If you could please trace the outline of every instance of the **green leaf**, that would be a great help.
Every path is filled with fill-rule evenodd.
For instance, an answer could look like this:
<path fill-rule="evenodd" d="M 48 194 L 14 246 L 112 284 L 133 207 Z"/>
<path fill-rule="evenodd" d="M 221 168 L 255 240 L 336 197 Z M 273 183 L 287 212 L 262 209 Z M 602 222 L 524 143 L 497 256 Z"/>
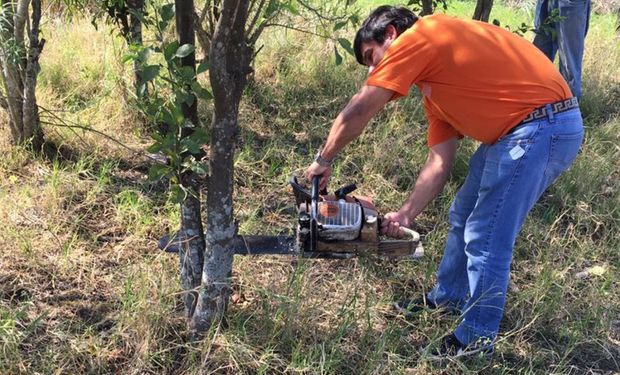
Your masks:
<path fill-rule="evenodd" d="M 347 21 L 340 21 L 342 22 L 337 22 L 334 26 L 333 31 L 336 31 L 341 29 L 347 25 Z"/>
<path fill-rule="evenodd" d="M 158 76 L 160 70 L 160 66 L 158 65 L 149 65 L 143 67 L 140 73 L 143 82 L 148 82 L 152 80 Z"/>
<path fill-rule="evenodd" d="M 206 176 L 209 172 L 209 166 L 207 163 L 203 162 L 195 162 L 191 164 L 190 169 L 197 174 L 202 177 Z"/>
<path fill-rule="evenodd" d="M 165 177 L 171 173 L 172 171 L 171 167 L 166 165 L 160 164 L 154 164 L 149 168 L 148 175 L 148 179 L 151 181 L 157 181 Z"/>
<path fill-rule="evenodd" d="M 186 81 L 192 81 L 195 77 L 196 73 L 194 67 L 190 66 L 183 66 L 179 68 L 179 75 Z"/>
<path fill-rule="evenodd" d="M 201 86 L 197 81 L 193 81 L 191 84 L 192 91 L 194 92 L 197 97 L 205 101 L 210 101 L 213 97 L 209 90 L 206 89 Z"/>
<path fill-rule="evenodd" d="M 199 154 L 201 150 L 201 145 L 190 137 L 191 138 L 185 138 L 181 140 L 181 152 L 188 152 L 192 154 Z"/>
<path fill-rule="evenodd" d="M 265 13 L 265 18 L 271 17 L 270 16 L 274 13 L 280 9 L 280 3 L 276 0 L 270 0 L 266 8 Z"/>
<path fill-rule="evenodd" d="M 209 68 L 209 64 L 207 60 L 203 60 L 198 66 L 196 70 L 196 73 L 197 75 L 202 73 L 208 70 Z"/>
<path fill-rule="evenodd" d="M 140 98 L 144 97 L 147 92 L 147 87 L 146 83 L 141 83 L 137 90 L 137 94 Z"/>
<path fill-rule="evenodd" d="M 147 152 L 152 153 L 157 153 L 161 151 L 163 147 L 163 145 L 160 141 L 153 144 L 146 149 Z"/>
<path fill-rule="evenodd" d="M 170 201 L 173 203 L 178 203 L 178 204 L 182 203 L 185 199 L 187 195 L 186 191 L 185 191 L 181 185 L 173 185 L 170 190 Z"/>
<path fill-rule="evenodd" d="M 193 105 L 195 98 L 195 96 L 191 93 L 189 93 L 185 91 L 178 91 L 176 94 L 179 104 L 184 103 L 188 105 L 189 106 Z"/>
<path fill-rule="evenodd" d="M 351 44 L 349 40 L 344 38 L 338 38 L 339 45 L 340 44 L 350 55 L 354 56 L 355 54 L 352 47 L 351 48 Z"/>
<path fill-rule="evenodd" d="M 171 127 L 170 132 L 175 132 L 182 123 L 184 119 L 183 115 L 180 109 L 175 105 L 171 105 L 162 109 L 163 115 L 163 121 Z"/>
<path fill-rule="evenodd" d="M 141 62 L 146 62 L 150 56 L 152 52 L 152 49 L 148 47 L 141 49 L 137 54 L 137 60 Z"/>
<path fill-rule="evenodd" d="M 185 44 L 181 46 L 176 50 L 175 56 L 179 58 L 183 58 L 186 57 L 195 51 L 195 46 L 191 44 Z"/>
<path fill-rule="evenodd" d="M 209 142 L 210 138 L 210 135 L 204 128 L 196 127 L 190 136 L 191 139 L 202 146 L 203 145 Z"/>
<path fill-rule="evenodd" d="M 341 64 L 343 59 L 341 55 L 339 54 L 338 50 L 334 44 L 335 60 L 336 65 L 340 65 Z"/>
<path fill-rule="evenodd" d="M 298 9 L 297 8 L 296 3 L 290 1 L 286 3 L 281 3 L 281 8 L 284 9 L 288 10 L 291 14 L 296 15 L 300 15 L 300 13 Z"/>
<path fill-rule="evenodd" d="M 170 21 L 174 16 L 174 12 L 175 12 L 173 3 L 171 3 L 165 5 L 161 7 L 160 12 L 160 14 L 162 18 L 165 22 Z"/>
<path fill-rule="evenodd" d="M 179 44 L 178 41 L 173 41 L 165 46 L 164 51 L 164 56 L 166 60 L 167 61 L 171 61 L 175 58 L 175 54 L 178 48 L 179 48 Z"/>
<path fill-rule="evenodd" d="M 128 53 L 124 55 L 121 61 L 123 64 L 128 62 L 129 61 L 135 60 L 137 56 L 135 54 L 131 53 Z"/>

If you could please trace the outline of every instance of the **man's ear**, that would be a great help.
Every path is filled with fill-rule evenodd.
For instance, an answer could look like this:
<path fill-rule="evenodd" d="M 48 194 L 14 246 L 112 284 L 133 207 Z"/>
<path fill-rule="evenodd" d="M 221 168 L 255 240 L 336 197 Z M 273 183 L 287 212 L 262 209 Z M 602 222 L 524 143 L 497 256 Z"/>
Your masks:
<path fill-rule="evenodd" d="M 386 27 L 385 34 L 385 39 L 388 40 L 388 39 L 394 41 L 398 35 L 397 31 L 393 25 L 389 25 Z"/>

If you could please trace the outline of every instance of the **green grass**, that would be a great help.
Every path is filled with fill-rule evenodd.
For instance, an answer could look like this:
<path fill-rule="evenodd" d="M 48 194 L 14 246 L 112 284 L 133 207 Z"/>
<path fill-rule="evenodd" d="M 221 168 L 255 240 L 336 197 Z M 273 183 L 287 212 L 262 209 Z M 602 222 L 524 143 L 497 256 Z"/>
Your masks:
<path fill-rule="evenodd" d="M 226 325 L 215 326 L 203 342 L 188 345 L 182 309 L 177 257 L 156 250 L 156 239 L 178 227 L 178 209 L 166 200 L 165 184 L 146 181 L 146 161 L 94 134 L 46 125 L 46 134 L 70 150 L 71 157 L 50 161 L 34 158 L 27 151 L 1 144 L 0 173 L 0 348 L 0 374 L 584 374 L 614 374 L 620 372 L 620 165 L 620 50 L 611 15 L 593 15 L 586 45 L 583 103 L 587 134 L 578 161 L 544 196 L 526 222 L 514 250 L 512 281 L 494 361 L 478 360 L 437 366 L 427 361 L 419 350 L 452 330 L 459 321 L 425 311 L 409 321 L 395 315 L 390 305 L 395 298 L 422 294 L 432 287 L 447 231 L 447 207 L 466 175 L 468 159 L 477 144 L 463 140 L 452 176 L 442 195 L 416 220 L 417 229 L 422 233 L 427 256 L 417 262 L 370 259 L 326 261 L 271 257 L 236 257 L 232 284 L 239 298 L 229 306 Z M 255 67 L 254 83 L 247 88 L 240 112 L 241 131 L 235 162 L 235 211 L 242 233 L 277 233 L 290 231 L 295 224 L 293 201 L 285 182 L 290 174 L 301 174 L 328 132 L 333 118 L 364 80 L 365 73 L 350 56 L 336 67 L 331 43 L 282 29 L 266 33 Z M 131 81 L 130 68 L 119 63 L 124 46 L 104 25 L 96 32 L 85 18 L 47 23 L 38 101 L 62 118 L 103 131 L 142 151 L 149 143 L 142 120 L 126 93 Z M 373 197 L 383 213 L 399 207 L 409 191 L 426 156 L 425 121 L 417 95 L 390 104 L 339 158 L 334 170 L 334 185 L 356 181 L 362 194 Z M 514 10 L 497 3 L 491 16 L 507 26 L 531 22 L 531 9 L 524 7 Z M 452 1 L 448 13 L 466 17 L 473 12 L 472 2 Z M 208 121 L 211 107 L 202 105 L 200 117 Z M 360 5 L 367 11 L 379 3 L 364 0 Z M 589 277 L 577 276 L 590 269 Z"/>

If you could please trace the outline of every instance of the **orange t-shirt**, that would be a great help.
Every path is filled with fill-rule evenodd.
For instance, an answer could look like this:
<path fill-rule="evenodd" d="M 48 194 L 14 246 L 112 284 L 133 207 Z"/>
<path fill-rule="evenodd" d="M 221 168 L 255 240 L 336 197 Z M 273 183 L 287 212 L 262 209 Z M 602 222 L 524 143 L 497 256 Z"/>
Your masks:
<path fill-rule="evenodd" d="M 429 148 L 456 136 L 467 136 L 487 144 L 492 144 L 528 115 L 534 108 L 572 97 L 571 92 L 566 82 L 548 58 L 527 40 L 504 29 L 484 22 L 459 19 L 444 15 L 431 15 L 419 19 L 412 27 L 401 34 L 390 46 L 365 83 L 395 91 L 393 99 L 407 95 L 411 86 L 415 84 L 424 95 L 424 106 L 429 124 L 428 133 Z"/>

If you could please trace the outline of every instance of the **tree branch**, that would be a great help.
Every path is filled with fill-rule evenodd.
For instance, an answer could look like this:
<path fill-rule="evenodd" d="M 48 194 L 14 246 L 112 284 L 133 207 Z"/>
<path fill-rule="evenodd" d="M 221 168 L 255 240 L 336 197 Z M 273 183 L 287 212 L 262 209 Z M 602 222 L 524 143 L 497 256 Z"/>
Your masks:
<path fill-rule="evenodd" d="M 166 165 L 167 164 L 147 154 L 143 151 L 135 149 L 127 145 L 113 137 L 105 133 L 87 126 L 78 124 L 73 122 L 68 122 L 58 116 L 52 111 L 45 108 L 41 106 L 38 106 L 39 110 L 40 110 L 44 113 L 50 114 L 52 118 L 60 122 L 41 121 L 41 123 L 57 127 L 72 129 L 77 129 L 85 131 L 89 131 L 99 135 L 128 150 L 132 152 L 137 155 L 143 156 L 152 161 L 158 164 Z"/>
<path fill-rule="evenodd" d="M 297 0 L 302 6 L 316 15 L 319 19 L 324 20 L 331 22 L 341 20 L 345 17 L 341 16 L 333 17 L 328 17 L 323 14 L 317 9 L 311 6 L 302 0 Z"/>
<path fill-rule="evenodd" d="M 266 22 L 265 27 L 280 27 L 307 34 L 320 37 L 320 38 L 333 40 L 332 36 L 322 35 L 318 33 L 303 29 L 295 27 L 295 26 L 288 25 L 276 23 L 267 23 Z"/>
<path fill-rule="evenodd" d="M 23 45 L 24 41 L 24 30 L 27 18 L 28 18 L 28 9 L 30 4 L 30 0 L 19 0 L 14 16 L 13 31 L 14 29 L 13 35 L 18 45 Z"/>
<path fill-rule="evenodd" d="M 274 20 L 275 19 L 278 12 L 273 12 L 275 13 L 258 25 L 258 26 L 250 36 L 248 33 L 248 45 L 254 45 L 264 30 L 264 29 L 270 25 L 270 21 Z"/>
<path fill-rule="evenodd" d="M 200 46 L 203 51 L 203 60 L 209 61 L 208 60 L 210 50 L 212 34 L 211 36 L 205 29 L 202 24 L 201 19 L 202 16 L 198 16 L 195 12 L 194 14 L 194 22 L 195 28 L 196 38 Z"/>
<path fill-rule="evenodd" d="M 205 22 L 204 21 L 207 15 L 211 5 L 211 1 L 209 0 L 207 0 L 199 16 L 199 23 Z"/>
<path fill-rule="evenodd" d="M 258 7 L 255 13 L 246 30 L 246 35 L 251 35 L 256 24 L 257 23 L 260 16 L 265 3 L 266 3 L 266 0 L 260 0 Z M 252 5 L 256 3 L 256 0 L 252 2 Z"/>

